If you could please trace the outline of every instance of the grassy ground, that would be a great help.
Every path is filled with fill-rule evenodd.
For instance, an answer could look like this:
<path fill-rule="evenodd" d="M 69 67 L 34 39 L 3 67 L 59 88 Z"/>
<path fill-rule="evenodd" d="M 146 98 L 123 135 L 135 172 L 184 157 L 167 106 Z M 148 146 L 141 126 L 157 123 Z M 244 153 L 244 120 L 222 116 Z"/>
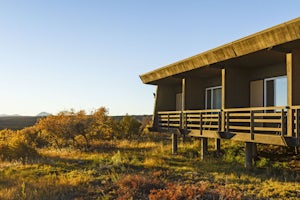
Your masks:
<path fill-rule="evenodd" d="M 222 142 L 222 153 L 214 152 L 210 145 L 210 155 L 202 162 L 199 157 L 199 142 L 190 140 L 185 144 L 180 144 L 178 155 L 171 155 L 171 140 L 164 138 L 154 141 L 145 137 L 144 141 L 129 141 L 125 140 L 96 142 L 92 144 L 93 149 L 89 152 L 82 152 L 77 150 L 67 149 L 60 150 L 44 149 L 39 150 L 41 157 L 32 163 L 23 164 L 19 162 L 0 162 L 0 199 L 149 199 L 270 199 L 300 199 L 300 193 L 300 155 L 294 155 L 291 149 L 260 145 L 258 148 L 260 153 L 260 159 L 256 161 L 256 168 L 246 171 L 243 166 L 244 147 L 241 143 Z"/>

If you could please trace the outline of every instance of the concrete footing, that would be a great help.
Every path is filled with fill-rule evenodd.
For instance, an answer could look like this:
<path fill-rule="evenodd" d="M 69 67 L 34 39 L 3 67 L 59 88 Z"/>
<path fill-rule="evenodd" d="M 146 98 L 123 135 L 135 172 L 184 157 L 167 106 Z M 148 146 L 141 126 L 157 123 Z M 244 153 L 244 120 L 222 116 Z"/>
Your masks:
<path fill-rule="evenodd" d="M 177 134 L 174 134 L 173 132 L 172 137 L 172 154 L 176 154 L 178 149 L 178 138 Z"/>

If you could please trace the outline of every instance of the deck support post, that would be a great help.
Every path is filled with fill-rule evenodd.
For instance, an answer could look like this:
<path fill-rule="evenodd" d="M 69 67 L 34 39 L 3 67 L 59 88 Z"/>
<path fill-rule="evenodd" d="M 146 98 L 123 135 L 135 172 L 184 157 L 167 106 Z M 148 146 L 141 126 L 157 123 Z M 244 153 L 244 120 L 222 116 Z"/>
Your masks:
<path fill-rule="evenodd" d="M 208 150 L 208 139 L 206 138 L 201 138 L 201 160 L 204 160 L 205 156 L 206 157 Z"/>
<path fill-rule="evenodd" d="M 182 80 L 182 102 L 180 103 L 182 103 L 181 107 L 181 111 L 184 111 L 185 110 L 185 106 L 186 96 L 185 98 L 186 94 L 186 80 L 184 77 Z"/>
<path fill-rule="evenodd" d="M 187 141 L 186 136 L 184 133 L 182 136 L 182 144 L 184 145 L 186 142 Z"/>
<path fill-rule="evenodd" d="M 218 139 L 215 139 L 215 149 L 218 153 L 220 150 L 220 139 L 216 138 Z"/>
<path fill-rule="evenodd" d="M 286 62 L 287 80 L 287 101 L 288 107 L 292 106 L 293 104 L 293 66 L 292 53 L 287 53 L 286 56 Z M 293 116 L 292 115 L 292 109 L 288 109 L 287 112 L 287 136 L 293 136 L 292 123 Z"/>
<path fill-rule="evenodd" d="M 257 144 L 256 143 L 252 143 L 253 147 L 252 145 L 252 155 L 253 159 L 256 159 L 258 155 L 257 150 Z"/>
<path fill-rule="evenodd" d="M 253 144 L 249 142 L 246 142 L 245 155 L 245 167 L 248 168 L 252 168 L 253 153 L 252 150 Z"/>
<path fill-rule="evenodd" d="M 295 49 L 291 52 L 286 54 L 286 63 L 287 83 L 287 106 L 289 107 L 287 115 L 287 133 L 286 135 L 291 137 L 295 137 L 294 127 L 293 122 L 294 116 L 293 118 L 293 113 L 291 107 L 292 106 L 296 105 L 300 105 L 300 99 L 299 86 L 300 82 L 299 78 L 300 74 L 300 50 Z"/>
<path fill-rule="evenodd" d="M 226 131 L 225 126 L 226 122 L 225 121 L 225 111 L 224 113 L 225 107 L 225 89 L 226 91 L 225 85 L 225 81 L 226 77 L 225 72 L 225 68 L 223 68 L 222 71 L 222 94 L 221 109 L 222 113 L 221 114 L 221 130 L 219 131 L 224 132 Z"/>
<path fill-rule="evenodd" d="M 177 134 L 173 133 L 172 134 L 172 154 L 176 154 L 178 149 L 178 138 Z"/>

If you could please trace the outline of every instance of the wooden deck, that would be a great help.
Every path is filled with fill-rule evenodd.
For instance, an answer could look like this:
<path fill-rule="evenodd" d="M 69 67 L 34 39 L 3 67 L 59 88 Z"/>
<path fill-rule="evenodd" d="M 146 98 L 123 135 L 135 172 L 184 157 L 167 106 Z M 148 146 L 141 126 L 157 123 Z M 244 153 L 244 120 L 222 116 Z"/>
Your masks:
<path fill-rule="evenodd" d="M 174 111 L 168 111 L 158 112 L 158 122 L 157 127 L 159 131 L 164 131 L 168 132 L 185 134 L 189 136 L 197 137 L 212 138 L 226 139 L 249 142 L 261 143 L 288 146 L 300 146 L 300 106 L 295 106 L 291 107 L 269 107 L 247 108 L 239 108 L 219 110 L 196 110 Z"/>

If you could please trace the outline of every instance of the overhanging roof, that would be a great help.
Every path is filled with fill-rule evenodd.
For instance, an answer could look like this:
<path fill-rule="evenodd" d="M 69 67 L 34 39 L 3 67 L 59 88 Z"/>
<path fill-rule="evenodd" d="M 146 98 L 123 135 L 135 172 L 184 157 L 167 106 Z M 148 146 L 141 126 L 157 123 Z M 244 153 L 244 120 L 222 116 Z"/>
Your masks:
<path fill-rule="evenodd" d="M 283 23 L 265 30 L 240 39 L 235 41 L 188 58 L 155 70 L 139 76 L 144 83 L 149 84 L 153 84 L 155 81 L 178 74 L 213 64 L 223 61 L 236 58 L 242 56 L 262 50 L 271 48 L 275 46 L 296 40 L 300 39 L 300 17 L 284 23 Z"/>

